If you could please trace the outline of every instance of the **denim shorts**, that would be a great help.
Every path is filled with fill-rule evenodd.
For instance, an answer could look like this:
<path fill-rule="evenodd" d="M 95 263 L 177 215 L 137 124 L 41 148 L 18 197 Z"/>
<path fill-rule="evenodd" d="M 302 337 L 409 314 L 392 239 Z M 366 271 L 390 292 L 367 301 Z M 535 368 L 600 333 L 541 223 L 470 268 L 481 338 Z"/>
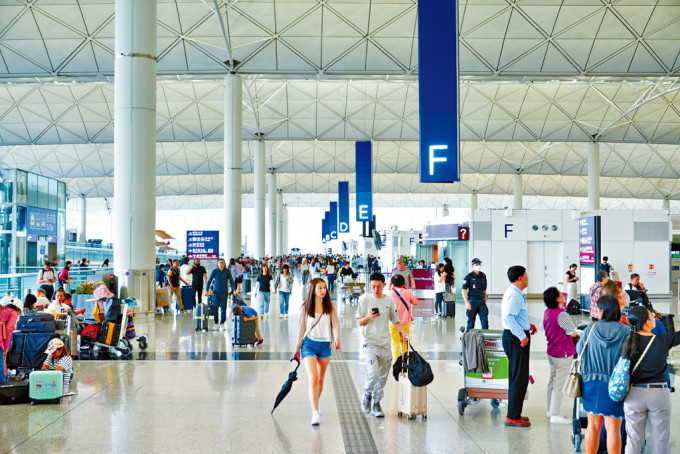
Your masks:
<path fill-rule="evenodd" d="M 323 342 L 315 341 L 305 336 L 301 349 L 301 358 L 312 356 L 322 359 L 331 357 L 331 353 L 330 342 Z"/>

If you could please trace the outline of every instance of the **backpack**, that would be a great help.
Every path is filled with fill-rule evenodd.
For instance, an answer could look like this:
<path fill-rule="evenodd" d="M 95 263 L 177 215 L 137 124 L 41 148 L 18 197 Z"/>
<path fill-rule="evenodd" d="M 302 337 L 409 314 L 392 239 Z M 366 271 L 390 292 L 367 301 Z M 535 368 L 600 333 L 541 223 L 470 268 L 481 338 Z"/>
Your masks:
<path fill-rule="evenodd" d="M 604 271 L 608 274 L 610 273 L 611 269 L 611 265 L 603 262 L 603 263 L 600 264 L 599 269 L 600 270 Z"/>
<path fill-rule="evenodd" d="M 572 298 L 567 305 L 566 309 L 568 314 L 573 315 L 579 315 L 581 311 L 581 305 L 577 300 L 573 299 Z"/>

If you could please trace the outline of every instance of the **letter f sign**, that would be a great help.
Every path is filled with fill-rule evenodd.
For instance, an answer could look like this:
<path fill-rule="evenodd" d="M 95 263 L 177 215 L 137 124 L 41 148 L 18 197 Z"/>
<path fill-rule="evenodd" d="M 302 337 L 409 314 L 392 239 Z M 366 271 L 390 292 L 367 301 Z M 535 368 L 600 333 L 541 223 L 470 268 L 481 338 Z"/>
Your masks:
<path fill-rule="evenodd" d="M 434 164 L 438 162 L 447 162 L 449 158 L 443 157 L 435 157 L 435 151 L 440 150 L 444 150 L 448 149 L 448 145 L 433 145 L 429 147 L 429 175 L 432 176 L 434 175 Z"/>

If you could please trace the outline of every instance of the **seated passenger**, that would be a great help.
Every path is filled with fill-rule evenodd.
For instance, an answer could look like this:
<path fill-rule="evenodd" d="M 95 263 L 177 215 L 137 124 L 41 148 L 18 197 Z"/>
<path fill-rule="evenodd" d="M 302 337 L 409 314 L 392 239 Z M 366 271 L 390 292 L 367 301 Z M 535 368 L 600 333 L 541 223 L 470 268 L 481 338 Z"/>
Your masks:
<path fill-rule="evenodd" d="M 69 385 L 73 377 L 73 361 L 62 340 L 57 338 L 50 340 L 47 350 L 44 352 L 48 355 L 42 366 L 42 370 L 58 370 L 63 371 L 63 388 L 64 394 L 68 394 Z"/>
<path fill-rule="evenodd" d="M 630 282 L 625 287 L 625 291 L 630 297 L 631 302 L 636 302 L 636 304 L 640 304 L 644 305 L 647 309 L 652 310 L 652 308 L 647 295 L 647 290 L 644 285 L 640 281 L 640 277 L 638 273 L 633 273 L 630 277 Z"/>
<path fill-rule="evenodd" d="M 27 294 L 24 300 L 23 309 L 22 313 L 27 314 L 34 311 L 34 305 L 35 305 L 37 301 L 37 297 L 35 295 L 31 294 Z"/>
<path fill-rule="evenodd" d="M 50 304 L 50 300 L 46 297 L 46 292 L 42 289 L 37 289 L 36 294 L 37 300 L 33 306 L 34 311 L 35 310 L 43 310 Z"/>
<path fill-rule="evenodd" d="M 71 309 L 69 305 L 66 304 L 66 300 L 64 288 L 60 287 L 57 291 L 55 300 L 49 303 L 47 307 L 43 311 L 51 313 L 56 317 L 60 315 L 66 314 L 67 311 Z"/>
<path fill-rule="evenodd" d="M 235 316 L 243 315 L 245 320 L 250 320 L 254 318 L 255 324 L 256 341 L 255 345 L 260 345 L 264 342 L 259 328 L 259 319 L 257 311 L 253 308 L 248 306 L 237 306 L 232 307 L 232 315 Z"/>

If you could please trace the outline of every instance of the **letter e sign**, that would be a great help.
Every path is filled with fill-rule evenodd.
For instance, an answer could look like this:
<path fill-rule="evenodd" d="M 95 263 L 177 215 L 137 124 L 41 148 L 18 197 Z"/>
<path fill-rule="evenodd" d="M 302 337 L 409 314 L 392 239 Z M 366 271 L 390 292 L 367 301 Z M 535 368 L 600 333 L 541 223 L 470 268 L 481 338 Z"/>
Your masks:
<path fill-rule="evenodd" d="M 458 230 L 458 240 L 461 241 L 468 241 L 469 239 L 469 227 L 459 227 Z"/>

